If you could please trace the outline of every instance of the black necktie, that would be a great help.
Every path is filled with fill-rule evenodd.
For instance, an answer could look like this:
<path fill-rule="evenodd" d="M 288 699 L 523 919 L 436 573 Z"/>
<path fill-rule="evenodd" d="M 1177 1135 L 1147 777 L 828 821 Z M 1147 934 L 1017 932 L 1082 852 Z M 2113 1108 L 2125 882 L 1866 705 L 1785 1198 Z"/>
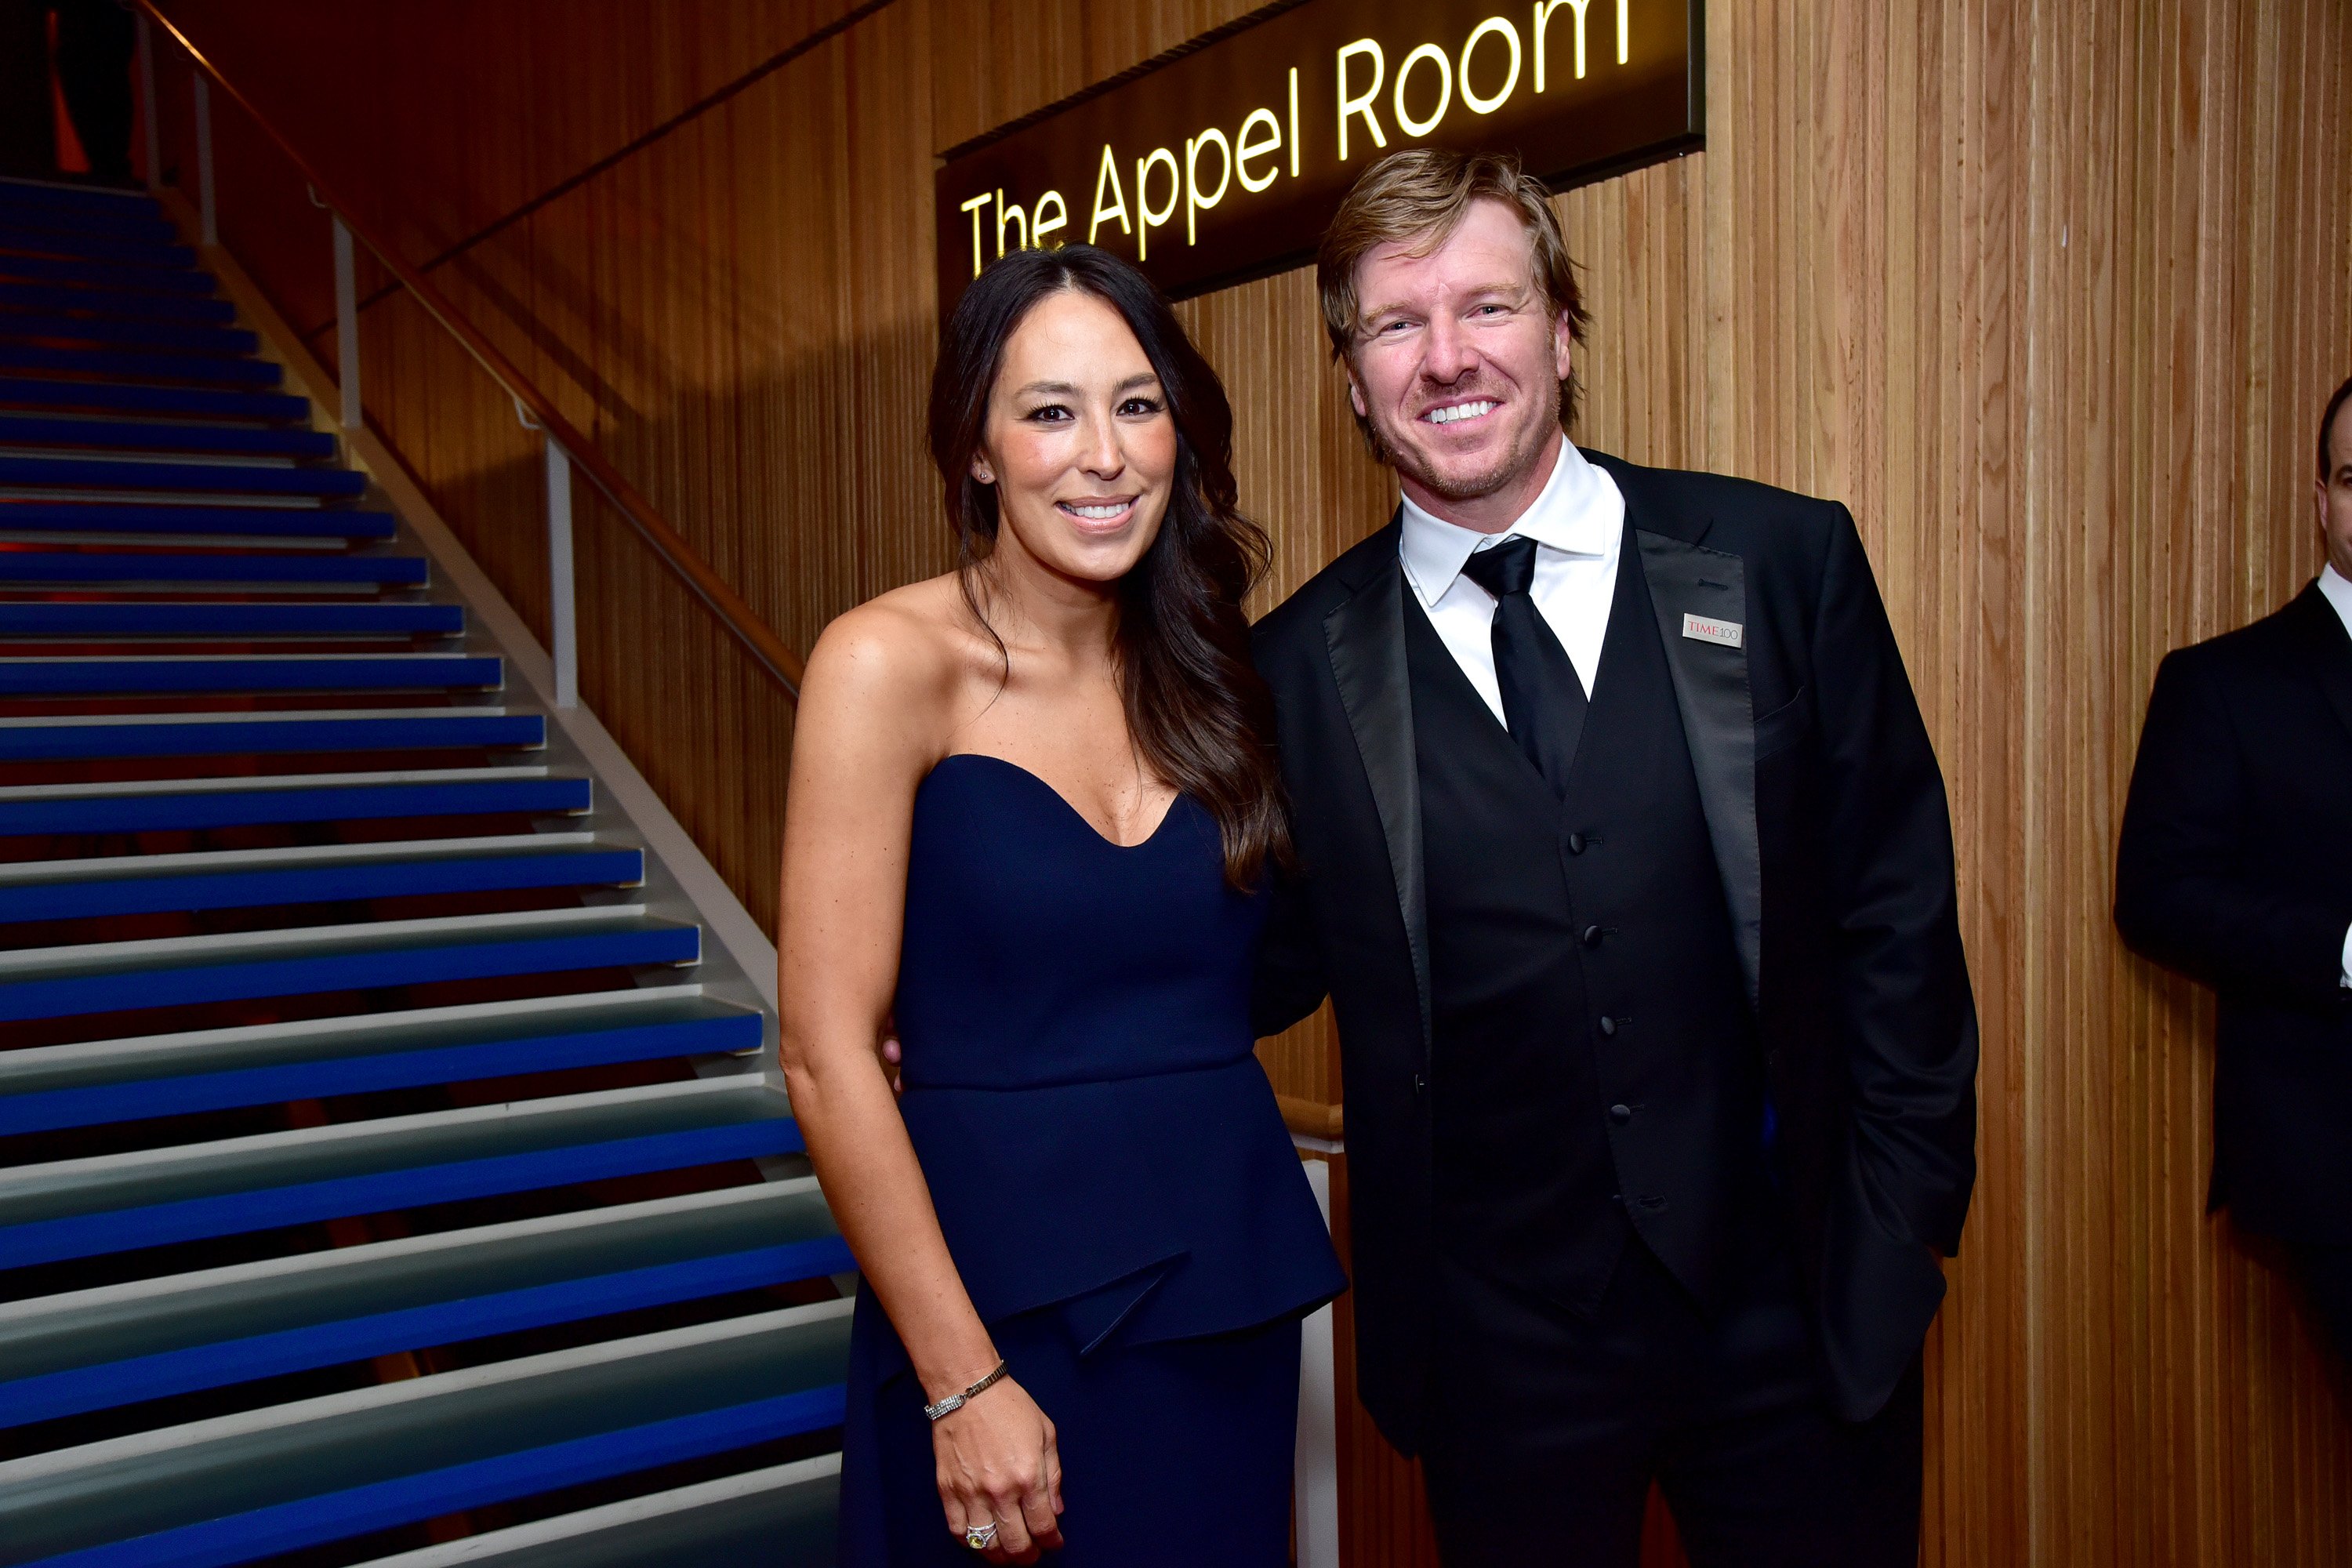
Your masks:
<path fill-rule="evenodd" d="M 1588 704 L 1587 693 L 1571 660 L 1531 599 L 1530 590 L 1538 546 L 1533 539 L 1517 537 L 1470 555 L 1462 572 L 1498 600 L 1490 636 L 1507 731 L 1558 797 L 1564 799 Z"/>

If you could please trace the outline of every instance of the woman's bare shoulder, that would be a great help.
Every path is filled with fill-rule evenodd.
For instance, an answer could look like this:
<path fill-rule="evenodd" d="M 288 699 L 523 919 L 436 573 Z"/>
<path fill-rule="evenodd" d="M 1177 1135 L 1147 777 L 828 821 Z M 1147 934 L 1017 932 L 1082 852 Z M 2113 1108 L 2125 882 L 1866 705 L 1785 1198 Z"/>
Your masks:
<path fill-rule="evenodd" d="M 972 638 L 956 580 L 951 574 L 892 589 L 843 614 L 827 626 L 809 656 L 802 693 L 803 710 L 837 707 L 872 716 L 888 714 L 908 719 L 925 715 L 941 721 L 954 703 Z"/>

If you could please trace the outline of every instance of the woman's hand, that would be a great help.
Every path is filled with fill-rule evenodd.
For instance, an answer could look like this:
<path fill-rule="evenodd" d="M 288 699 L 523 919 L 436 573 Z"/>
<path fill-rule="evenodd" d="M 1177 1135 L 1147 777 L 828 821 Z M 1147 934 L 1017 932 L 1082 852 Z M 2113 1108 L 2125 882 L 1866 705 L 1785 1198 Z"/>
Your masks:
<path fill-rule="evenodd" d="M 932 1425 L 937 1479 L 949 1529 L 961 1540 L 969 1528 L 995 1522 L 998 1533 L 984 1556 L 990 1563 L 1035 1563 L 1042 1549 L 1058 1549 L 1064 1544 L 1056 1518 L 1062 1512 L 1061 1469 L 1054 1425 L 1020 1385 L 1008 1376 Z"/>

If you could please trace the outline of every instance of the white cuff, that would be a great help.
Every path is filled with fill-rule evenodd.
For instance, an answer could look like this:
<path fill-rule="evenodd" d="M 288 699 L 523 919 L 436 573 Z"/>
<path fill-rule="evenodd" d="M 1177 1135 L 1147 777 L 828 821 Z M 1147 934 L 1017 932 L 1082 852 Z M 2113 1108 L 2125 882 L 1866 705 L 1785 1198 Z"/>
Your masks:
<path fill-rule="evenodd" d="M 2342 958 L 2343 973 L 2340 979 L 2340 986 L 2344 988 L 2352 988 L 2352 929 L 2347 929 L 2347 936 Z"/>

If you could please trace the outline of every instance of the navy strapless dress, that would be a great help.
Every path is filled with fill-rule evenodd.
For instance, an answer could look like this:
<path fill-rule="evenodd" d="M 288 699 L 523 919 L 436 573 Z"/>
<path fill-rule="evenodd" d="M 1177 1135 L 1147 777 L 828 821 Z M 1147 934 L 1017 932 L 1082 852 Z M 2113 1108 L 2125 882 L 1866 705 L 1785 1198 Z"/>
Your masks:
<path fill-rule="evenodd" d="M 998 758 L 951 754 L 923 781 L 915 802 L 897 1019 L 904 1053 L 901 1110 L 962 1282 L 1016 1377 L 1056 1425 L 1065 1469 L 1064 1565 L 1219 1563 L 1224 1568 L 1286 1563 L 1300 1317 L 1346 1284 L 1253 1046 L 1248 1010 L 1251 971 L 1266 901 L 1226 886 L 1216 824 L 1196 802 L 1181 795 L 1152 838 L 1129 848 L 1111 844 L 1036 775 Z M 945 1529 L 920 1391 L 885 1313 L 861 1290 L 855 1316 L 843 1474 L 843 1561 L 853 1565 L 971 1563 L 975 1556 Z"/>

